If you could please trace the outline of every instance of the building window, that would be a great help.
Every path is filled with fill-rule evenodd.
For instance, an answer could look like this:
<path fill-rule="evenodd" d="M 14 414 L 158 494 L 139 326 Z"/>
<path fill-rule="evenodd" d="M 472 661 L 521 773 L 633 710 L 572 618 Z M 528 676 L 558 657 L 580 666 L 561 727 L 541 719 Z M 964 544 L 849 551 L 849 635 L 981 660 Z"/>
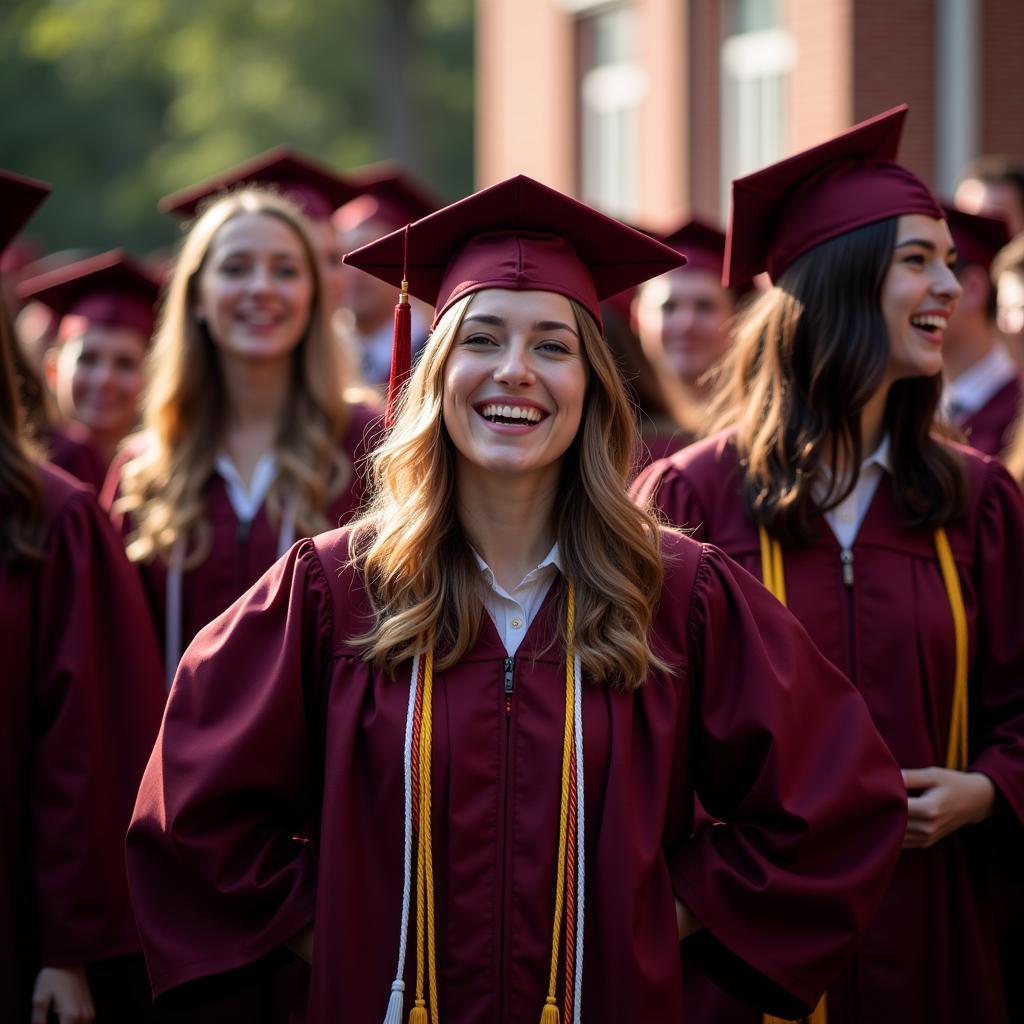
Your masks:
<path fill-rule="evenodd" d="M 634 11 L 629 3 L 611 3 L 583 9 L 577 13 L 579 172 L 581 199 L 612 215 L 628 218 L 635 216 L 637 205 L 637 132 L 638 110 L 647 82 L 645 73 L 636 61 Z"/>
<path fill-rule="evenodd" d="M 796 47 L 792 36 L 779 25 L 776 0 L 730 0 L 728 6 L 727 34 L 721 49 L 722 122 L 722 180 L 723 216 L 727 215 L 731 180 L 780 159 L 786 152 L 788 117 L 786 97 L 787 76 L 796 60 Z"/>

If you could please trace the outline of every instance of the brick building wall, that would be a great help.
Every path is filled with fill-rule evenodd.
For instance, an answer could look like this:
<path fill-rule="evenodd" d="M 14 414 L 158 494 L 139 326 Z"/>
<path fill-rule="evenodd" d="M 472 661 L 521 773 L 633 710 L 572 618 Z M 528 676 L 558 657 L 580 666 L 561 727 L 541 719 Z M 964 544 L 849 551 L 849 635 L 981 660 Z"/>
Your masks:
<path fill-rule="evenodd" d="M 1003 154 L 1024 162 L 1024 4 L 1019 0 L 979 0 L 982 8 L 980 68 L 982 103 L 980 143 L 984 151 Z"/>
<path fill-rule="evenodd" d="M 795 61 L 786 83 L 788 122 L 782 149 L 787 153 L 812 145 L 866 117 L 905 101 L 911 106 L 900 158 L 930 182 L 937 176 L 938 134 L 936 100 L 940 16 L 944 0 L 777 0 L 780 21 L 795 43 Z M 638 112 L 635 220 L 656 228 L 666 227 L 687 211 L 717 219 L 723 210 L 721 57 L 727 0 L 631 0 L 638 62 L 648 81 Z M 520 170 L 562 189 L 579 195 L 580 169 L 576 19 L 594 8 L 585 0 L 477 0 L 477 183 L 482 186 Z M 999 152 L 1024 160 L 1024 8 L 1020 0 L 975 0 L 978 20 L 977 102 L 981 112 L 976 137 L 980 151 Z"/>

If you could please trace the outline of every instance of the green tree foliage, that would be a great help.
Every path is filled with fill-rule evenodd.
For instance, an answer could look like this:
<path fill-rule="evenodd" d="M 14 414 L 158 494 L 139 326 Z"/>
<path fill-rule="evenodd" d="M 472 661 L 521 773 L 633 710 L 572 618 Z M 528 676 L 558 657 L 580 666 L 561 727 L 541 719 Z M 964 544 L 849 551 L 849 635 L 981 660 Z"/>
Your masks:
<path fill-rule="evenodd" d="M 444 195 L 454 199 L 472 188 L 472 0 L 105 0 L 0 0 L 0 85 L 5 105 L 0 124 L 0 166 L 51 181 L 56 189 L 32 227 L 53 248 L 103 249 L 121 244 L 142 252 L 174 240 L 176 226 L 155 211 L 157 198 L 210 176 L 276 144 L 287 143 L 341 170 L 388 157 L 398 159 Z"/>

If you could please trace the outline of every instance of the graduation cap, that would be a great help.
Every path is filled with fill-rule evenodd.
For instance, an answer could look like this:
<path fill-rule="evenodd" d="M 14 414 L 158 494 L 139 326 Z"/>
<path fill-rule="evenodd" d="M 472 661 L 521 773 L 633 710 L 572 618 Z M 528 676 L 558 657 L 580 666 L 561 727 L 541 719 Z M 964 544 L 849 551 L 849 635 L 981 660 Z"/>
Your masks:
<path fill-rule="evenodd" d="M 58 333 L 65 338 L 82 330 L 82 321 L 139 330 L 148 339 L 154 331 L 156 317 L 155 308 L 162 284 L 155 275 L 120 249 L 73 263 L 26 280 L 19 286 L 19 296 L 42 302 L 62 318 Z"/>
<path fill-rule="evenodd" d="M 1001 218 L 963 212 L 951 204 L 943 202 L 943 208 L 958 254 L 957 264 L 968 265 L 976 265 L 988 271 L 995 256 L 1010 240 L 1010 233 L 1005 221 Z"/>
<path fill-rule="evenodd" d="M 800 256 L 821 243 L 868 224 L 906 214 L 921 214 L 941 220 L 943 209 L 925 184 L 914 174 L 894 161 L 908 107 L 904 104 L 865 121 L 823 143 L 732 182 L 731 210 L 726 240 L 724 282 L 727 286 L 765 271 L 774 279 Z"/>
<path fill-rule="evenodd" d="M 661 238 L 665 244 L 686 256 L 688 268 L 704 269 L 721 276 L 725 246 L 725 233 L 699 218 L 694 217 L 687 220 Z"/>
<path fill-rule="evenodd" d="M 342 231 L 370 220 L 381 222 L 391 231 L 434 213 L 442 204 L 441 199 L 412 177 L 397 163 L 389 161 L 351 173 L 348 178 L 360 191 L 360 195 L 341 206 L 335 214 L 335 222 Z"/>
<path fill-rule="evenodd" d="M 159 203 L 160 210 L 186 219 L 194 217 L 203 202 L 221 193 L 246 185 L 265 185 L 276 189 L 298 205 L 310 219 L 327 220 L 337 208 L 360 194 L 359 188 L 346 178 L 286 146 L 278 146 L 205 182 L 164 197 Z"/>
<path fill-rule="evenodd" d="M 388 405 L 389 419 L 411 363 L 408 293 L 435 307 L 434 326 L 449 307 L 464 296 L 483 289 L 538 290 L 556 292 L 580 303 L 601 325 L 600 301 L 686 263 L 685 257 L 660 242 L 522 174 L 489 187 L 346 255 L 345 262 L 400 288 Z"/>
<path fill-rule="evenodd" d="M 49 184 L 0 169 L 0 252 L 10 243 L 53 189 Z"/>

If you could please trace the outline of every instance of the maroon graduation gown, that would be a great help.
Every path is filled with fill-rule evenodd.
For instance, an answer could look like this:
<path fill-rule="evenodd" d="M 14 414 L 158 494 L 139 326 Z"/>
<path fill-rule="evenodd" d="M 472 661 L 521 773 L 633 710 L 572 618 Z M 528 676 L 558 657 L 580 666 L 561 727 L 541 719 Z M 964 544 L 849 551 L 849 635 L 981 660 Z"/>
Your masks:
<path fill-rule="evenodd" d="M 119 1000 L 107 1006 L 97 997 L 98 1021 L 143 1019 L 148 998 L 133 1006 L 125 987 L 142 974 L 140 947 L 129 905 L 122 842 L 144 766 L 157 733 L 164 697 L 156 641 L 138 580 L 125 559 L 120 540 L 88 490 L 57 469 L 40 467 L 45 513 L 44 560 L 22 568 L 0 565 L 0 700 L 0 1020 L 28 1022 L 31 989 L 40 965 L 60 966 L 84 964 L 107 980 L 114 958 L 136 957 L 135 976 L 130 961 L 120 960 L 116 972 Z"/>
<path fill-rule="evenodd" d="M 682 899 L 708 927 L 683 946 L 714 976 L 765 1006 L 801 1013 L 840 967 L 884 890 L 905 828 L 905 799 L 899 775 L 855 690 L 816 650 L 792 616 L 720 552 L 681 537 L 665 536 L 667 579 L 655 618 L 653 643 L 674 672 L 654 671 L 636 693 L 587 684 L 583 696 L 586 796 L 586 915 L 582 1013 L 588 1024 L 682 1021 L 683 983 L 672 896 Z M 403 750 L 409 667 L 392 679 L 367 662 L 350 638 L 369 623 L 368 599 L 357 573 L 347 566 L 347 532 L 341 530 L 299 543 L 229 610 L 200 632 L 181 662 L 128 837 L 129 883 L 156 993 L 172 1001 L 202 997 L 279 958 L 282 943 L 316 918 L 308 1021 L 381 1024 L 397 959 L 403 876 Z M 514 659 L 513 695 L 506 711 L 503 677 L 506 653 L 489 618 L 465 659 L 434 677 L 432 788 L 440 1018 L 447 1024 L 536 1024 L 544 1000 L 550 954 L 564 710 L 564 664 L 555 640 L 562 585 L 554 584 Z M 691 833 L 694 790 L 714 813 L 735 823 Z M 415 938 L 406 962 L 406 1014 L 413 1003 Z"/>
<path fill-rule="evenodd" d="M 1022 391 L 1019 378 L 1014 378 L 997 391 L 984 406 L 968 417 L 960 426 L 963 431 L 969 444 L 978 450 L 990 455 L 999 455 L 1004 452 L 1010 440 L 1009 433 L 1010 428 L 1015 422 L 1021 406 Z"/>
<path fill-rule="evenodd" d="M 888 475 L 884 476 L 853 546 L 854 585 L 844 586 L 839 545 L 823 518 L 816 522 L 817 541 L 808 547 L 783 551 L 788 604 L 825 655 L 855 682 L 901 768 L 944 765 L 954 678 L 954 637 L 950 609 L 931 534 L 902 528 Z M 829 991 L 829 1023 L 896 1021 L 906 1024 L 1005 1021 L 983 859 L 990 824 L 960 830 L 928 850 L 903 853 L 885 901 L 849 968 Z M 971 495 L 966 515 L 946 529 L 960 577 L 969 628 L 970 768 L 991 777 L 1016 828 L 1024 814 L 1024 543 L 1024 502 L 1016 485 L 997 461 L 963 448 Z M 634 488 L 640 498 L 652 496 L 671 522 L 694 527 L 698 538 L 717 544 L 753 574 L 761 576 L 758 533 L 742 508 L 737 452 L 727 437 L 719 434 L 651 467 Z M 756 1019 L 695 986 L 703 1007 L 697 1020 L 718 1022 Z"/>
<path fill-rule="evenodd" d="M 264 504 L 249 524 L 241 523 L 229 499 L 226 486 L 219 474 L 213 474 L 205 489 L 206 517 L 212 530 L 210 552 L 203 563 L 182 573 L 181 652 L 201 628 L 222 612 L 260 577 L 278 558 L 279 526 L 271 523 Z M 331 525 L 339 525 L 350 518 L 363 500 L 363 460 L 375 443 L 380 426 L 380 412 L 365 406 L 356 404 L 342 449 L 352 466 L 352 482 L 333 500 L 326 513 Z M 165 562 L 159 560 L 138 565 L 159 635 L 163 639 L 166 621 L 167 568 Z M 125 458 L 116 461 L 103 488 L 102 503 L 110 510 L 117 496 L 120 476 Z M 126 534 L 131 528 L 125 517 L 114 512 L 112 516 L 115 525 Z"/>
<path fill-rule="evenodd" d="M 82 426 L 76 424 L 70 424 L 63 428 L 52 432 L 45 438 L 48 461 L 71 475 L 80 481 L 90 485 L 98 495 L 104 483 L 107 470 L 107 466 L 103 457 Z"/>

